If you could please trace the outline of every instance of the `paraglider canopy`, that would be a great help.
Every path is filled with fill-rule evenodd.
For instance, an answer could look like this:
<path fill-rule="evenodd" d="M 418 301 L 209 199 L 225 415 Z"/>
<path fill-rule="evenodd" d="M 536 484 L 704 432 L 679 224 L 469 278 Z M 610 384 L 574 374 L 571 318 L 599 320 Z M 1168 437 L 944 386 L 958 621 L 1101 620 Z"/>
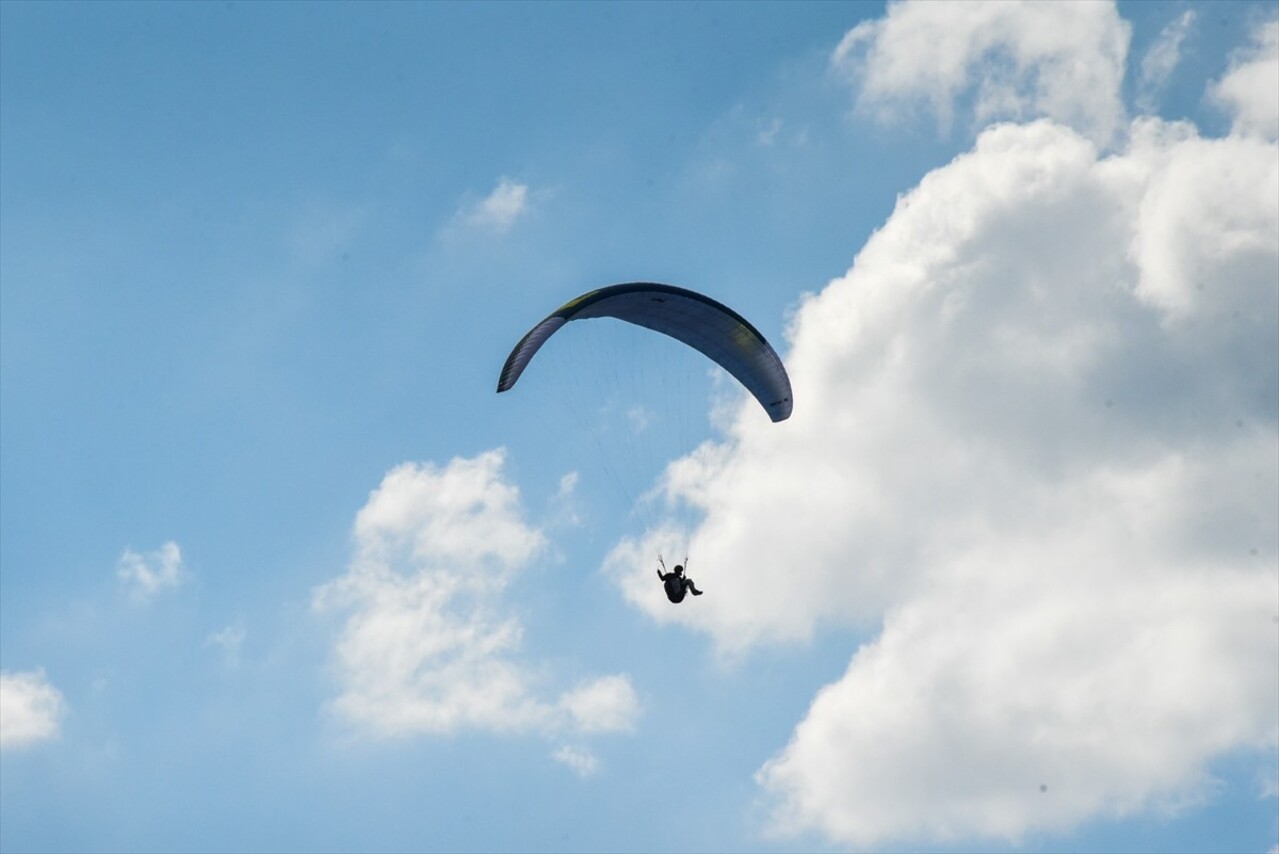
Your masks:
<path fill-rule="evenodd" d="M 791 416 L 793 402 L 789 378 L 778 355 L 754 326 L 730 308 L 703 294 L 666 284 L 637 282 L 615 285 L 588 292 L 566 303 L 531 329 L 516 345 L 503 366 L 497 388 L 499 394 L 512 388 L 539 349 L 553 334 L 570 321 L 594 318 L 611 317 L 662 333 L 698 350 L 723 368 L 750 392 L 776 423 Z"/>

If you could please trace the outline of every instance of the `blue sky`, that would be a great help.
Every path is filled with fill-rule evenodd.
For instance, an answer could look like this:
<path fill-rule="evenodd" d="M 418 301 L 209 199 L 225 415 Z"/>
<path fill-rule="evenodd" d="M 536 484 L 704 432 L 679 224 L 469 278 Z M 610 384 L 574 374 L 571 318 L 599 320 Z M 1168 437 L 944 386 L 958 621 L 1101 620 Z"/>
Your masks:
<path fill-rule="evenodd" d="M 0 9 L 0 842 L 4 850 L 782 850 L 1272 851 L 1279 843 L 1279 35 L 1274 3 L 996 4 L 4 4 Z M 789 364 L 796 415 L 778 426 L 693 355 L 603 321 L 572 325 L 549 344 L 510 394 L 492 393 L 503 359 L 524 331 L 568 298 L 603 284 L 663 280 L 711 293 L 751 319 Z M 707 596 L 671 607 L 652 575 L 656 551 L 683 558 Z"/>

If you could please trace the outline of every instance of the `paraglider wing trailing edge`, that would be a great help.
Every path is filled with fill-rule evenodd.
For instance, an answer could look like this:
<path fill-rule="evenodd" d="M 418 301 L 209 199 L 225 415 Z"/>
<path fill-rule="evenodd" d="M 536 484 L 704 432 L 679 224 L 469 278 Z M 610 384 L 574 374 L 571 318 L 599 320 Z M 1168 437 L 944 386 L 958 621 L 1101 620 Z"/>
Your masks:
<path fill-rule="evenodd" d="M 753 395 L 774 422 L 783 421 L 791 415 L 793 403 L 789 377 L 778 355 L 756 328 L 730 308 L 703 294 L 666 284 L 637 282 L 615 285 L 588 292 L 566 303 L 531 329 L 518 342 L 503 366 L 497 388 L 499 394 L 512 388 L 541 346 L 564 325 L 572 321 L 595 318 L 612 317 L 667 335 L 699 351 L 723 368 Z"/>

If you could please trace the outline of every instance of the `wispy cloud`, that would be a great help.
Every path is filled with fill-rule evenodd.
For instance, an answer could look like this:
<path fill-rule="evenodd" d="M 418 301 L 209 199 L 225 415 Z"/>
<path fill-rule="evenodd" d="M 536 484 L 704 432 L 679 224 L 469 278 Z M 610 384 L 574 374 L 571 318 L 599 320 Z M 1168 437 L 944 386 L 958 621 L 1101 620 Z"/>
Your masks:
<path fill-rule="evenodd" d="M 549 524 L 556 526 L 576 527 L 582 525 L 583 519 L 578 500 L 577 490 L 581 475 L 576 471 L 571 471 L 561 477 L 556 493 L 551 497 Z"/>
<path fill-rule="evenodd" d="M 7 749 L 26 747 L 58 738 L 61 720 L 65 713 L 65 704 L 62 693 L 50 683 L 43 670 L 0 673 L 0 748 Z"/>
<path fill-rule="evenodd" d="M 600 763 L 597 757 L 587 749 L 565 745 L 561 745 L 551 755 L 554 760 L 568 767 L 580 777 L 585 779 L 596 775 L 600 769 Z"/>
<path fill-rule="evenodd" d="M 1152 114 L 1156 110 L 1158 97 L 1181 59 L 1181 47 L 1196 20 L 1195 10 L 1187 10 L 1163 28 L 1159 36 L 1142 59 L 1138 84 L 1137 106 L 1143 112 Z"/>
<path fill-rule="evenodd" d="M 1272 766 L 1261 777 L 1259 783 L 1259 790 L 1258 797 L 1261 799 L 1279 799 L 1279 770 Z"/>
<path fill-rule="evenodd" d="M 232 669 L 238 667 L 240 660 L 240 652 L 247 634 L 246 629 L 242 622 L 237 621 L 216 632 L 212 633 L 206 637 L 204 645 L 208 647 L 214 647 L 221 650 L 225 664 Z"/>
<path fill-rule="evenodd" d="M 530 208 L 531 196 L 527 185 L 503 176 L 489 195 L 478 201 L 465 205 L 460 212 L 458 218 L 461 223 L 470 227 L 502 233 L 508 232 L 520 218 L 527 214 Z"/>
<path fill-rule="evenodd" d="M 758 130 L 756 137 L 756 141 L 758 145 L 768 148 L 774 146 L 783 128 L 784 124 L 781 119 L 776 117 Z"/>
<path fill-rule="evenodd" d="M 654 420 L 654 413 L 642 405 L 637 404 L 629 407 L 626 411 L 626 418 L 630 425 L 632 432 L 637 435 L 645 432 L 652 424 Z"/>
<path fill-rule="evenodd" d="M 134 601 L 145 603 L 164 590 L 175 588 L 181 584 L 185 576 L 180 548 L 174 541 L 167 541 L 157 551 L 141 554 L 127 548 L 118 560 L 116 574 L 121 583 L 125 585 Z"/>

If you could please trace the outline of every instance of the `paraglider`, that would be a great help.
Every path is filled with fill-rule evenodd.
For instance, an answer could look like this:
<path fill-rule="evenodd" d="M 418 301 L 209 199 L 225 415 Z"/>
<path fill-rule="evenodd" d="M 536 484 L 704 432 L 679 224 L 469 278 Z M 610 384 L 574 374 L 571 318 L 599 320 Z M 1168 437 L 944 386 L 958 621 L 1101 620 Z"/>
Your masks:
<path fill-rule="evenodd" d="M 637 282 L 610 286 L 588 292 L 566 303 L 527 332 L 516 345 L 503 366 L 497 388 L 499 394 L 512 388 L 537 352 L 551 336 L 570 321 L 594 318 L 612 317 L 667 335 L 701 352 L 724 369 L 752 394 L 775 423 L 791 416 L 793 403 L 789 378 L 779 356 L 754 326 L 730 308 L 703 294 L 666 284 Z"/>
<path fill-rule="evenodd" d="M 663 581 L 666 594 L 670 602 L 677 604 L 683 601 L 687 592 L 691 592 L 695 596 L 701 596 L 704 591 L 698 590 L 692 580 L 684 575 L 684 565 L 676 565 L 672 572 L 667 573 L 664 562 L 659 554 L 658 558 L 661 568 L 657 572 L 659 579 Z M 688 562 L 686 556 L 684 564 Z"/>
<path fill-rule="evenodd" d="M 681 342 L 705 355 L 731 375 L 753 396 L 774 423 L 791 417 L 793 405 L 790 381 L 782 361 L 763 335 L 740 314 L 706 295 L 671 285 L 647 282 L 617 284 L 587 292 L 565 303 L 528 331 L 515 346 L 502 367 L 496 392 L 510 391 L 546 341 L 570 321 L 610 317 L 658 332 Z M 658 576 L 671 603 L 681 603 L 689 591 L 696 597 L 703 594 L 684 573 L 687 560 L 668 574 L 659 554 Z"/>

